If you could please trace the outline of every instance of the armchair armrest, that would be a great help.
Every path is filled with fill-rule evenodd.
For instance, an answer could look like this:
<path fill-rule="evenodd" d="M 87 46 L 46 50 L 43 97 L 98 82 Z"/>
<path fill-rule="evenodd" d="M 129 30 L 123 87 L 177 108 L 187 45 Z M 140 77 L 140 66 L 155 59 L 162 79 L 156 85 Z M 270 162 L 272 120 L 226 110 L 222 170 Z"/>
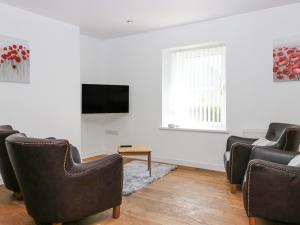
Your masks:
<path fill-rule="evenodd" d="M 230 151 L 231 148 L 234 143 L 250 144 L 251 144 L 258 139 L 253 138 L 249 138 L 234 136 L 230 136 L 227 140 L 226 151 Z"/>
<path fill-rule="evenodd" d="M 284 144 L 283 149 L 289 151 L 297 151 L 299 150 L 300 142 L 300 126 L 296 126 L 294 127 L 290 127 L 286 129 L 286 139 Z"/>
<path fill-rule="evenodd" d="M 10 125 L 0 125 L 0 129 L 11 130 L 13 130 L 13 127 Z"/>
<path fill-rule="evenodd" d="M 245 209 L 249 217 L 259 217 L 291 223 L 299 223 L 300 219 L 300 210 L 299 206 L 300 202 L 300 168 L 288 166 L 262 160 L 251 160 L 248 167 L 246 180 L 243 187 Z"/>
<path fill-rule="evenodd" d="M 66 171 L 69 176 L 74 177 L 78 176 L 82 176 L 86 174 L 97 173 L 97 171 L 99 171 L 106 168 L 114 169 L 115 165 L 116 166 L 122 165 L 122 169 L 123 167 L 122 156 L 118 154 L 114 154 L 102 158 L 100 159 L 85 163 L 78 164 L 74 164 L 74 166 L 68 171 Z"/>
<path fill-rule="evenodd" d="M 300 154 L 300 152 L 292 152 L 284 151 L 267 147 L 259 147 L 257 146 L 252 149 L 250 157 L 250 160 L 257 159 L 265 160 L 267 161 L 285 165 L 287 165 L 290 161 L 293 158 L 297 155 Z"/>
<path fill-rule="evenodd" d="M 80 154 L 78 150 L 74 145 L 70 144 L 70 148 L 71 156 L 74 162 L 77 163 L 81 163 L 81 159 Z M 48 137 L 44 139 L 51 140 L 58 140 L 54 137 Z"/>
<path fill-rule="evenodd" d="M 75 146 L 71 145 L 70 146 L 71 156 L 74 162 L 77 163 L 81 163 L 81 158 L 80 154 L 78 150 Z"/>
<path fill-rule="evenodd" d="M 230 159 L 230 183 L 233 184 L 242 184 L 245 173 L 248 165 L 251 152 L 251 149 L 254 147 L 250 144 L 234 143 L 231 148 Z"/>

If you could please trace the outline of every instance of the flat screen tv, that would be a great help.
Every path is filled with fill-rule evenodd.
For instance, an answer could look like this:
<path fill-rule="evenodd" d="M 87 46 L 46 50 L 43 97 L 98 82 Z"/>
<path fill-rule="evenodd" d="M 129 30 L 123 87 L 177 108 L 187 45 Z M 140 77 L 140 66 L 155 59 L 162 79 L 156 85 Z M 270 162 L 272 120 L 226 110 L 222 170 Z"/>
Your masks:
<path fill-rule="evenodd" d="M 129 85 L 110 85 L 82 84 L 82 114 L 101 113 L 129 113 Z"/>

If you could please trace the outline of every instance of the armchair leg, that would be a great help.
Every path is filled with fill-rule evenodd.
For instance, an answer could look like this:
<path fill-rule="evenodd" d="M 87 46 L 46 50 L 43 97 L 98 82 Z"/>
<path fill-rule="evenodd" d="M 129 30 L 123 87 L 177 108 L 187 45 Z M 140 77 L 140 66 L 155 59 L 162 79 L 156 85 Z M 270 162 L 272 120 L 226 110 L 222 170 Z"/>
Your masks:
<path fill-rule="evenodd" d="M 13 195 L 17 200 L 22 200 L 23 198 L 22 193 L 20 192 L 14 192 Z"/>
<path fill-rule="evenodd" d="M 237 184 L 231 184 L 230 186 L 230 190 L 232 194 L 235 194 L 237 192 L 238 186 Z"/>
<path fill-rule="evenodd" d="M 119 218 L 120 214 L 120 210 L 121 206 L 119 205 L 114 207 L 113 208 L 113 218 L 115 219 Z"/>
<path fill-rule="evenodd" d="M 248 217 L 249 221 L 249 225 L 256 225 L 256 218 L 254 217 Z"/>

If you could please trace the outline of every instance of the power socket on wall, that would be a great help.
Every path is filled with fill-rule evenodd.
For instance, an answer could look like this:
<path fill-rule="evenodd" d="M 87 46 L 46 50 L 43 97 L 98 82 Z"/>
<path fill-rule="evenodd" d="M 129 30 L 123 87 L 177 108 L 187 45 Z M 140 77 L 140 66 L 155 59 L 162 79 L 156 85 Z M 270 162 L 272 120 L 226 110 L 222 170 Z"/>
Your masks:
<path fill-rule="evenodd" d="M 112 130 L 106 129 L 105 132 L 105 134 L 110 135 L 119 135 L 119 132 L 116 130 Z"/>

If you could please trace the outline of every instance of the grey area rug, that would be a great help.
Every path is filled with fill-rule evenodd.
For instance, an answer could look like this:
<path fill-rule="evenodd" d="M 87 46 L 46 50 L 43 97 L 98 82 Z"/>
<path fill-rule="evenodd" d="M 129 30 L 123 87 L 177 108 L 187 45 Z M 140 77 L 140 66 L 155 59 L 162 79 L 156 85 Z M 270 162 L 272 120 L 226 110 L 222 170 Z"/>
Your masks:
<path fill-rule="evenodd" d="M 150 178 L 147 163 L 146 161 L 142 161 L 134 160 L 124 165 L 124 170 L 123 191 L 123 196 L 127 196 L 143 188 L 153 182 L 166 175 L 177 168 L 177 166 L 173 165 L 158 163 L 152 163 L 152 175 Z"/>

